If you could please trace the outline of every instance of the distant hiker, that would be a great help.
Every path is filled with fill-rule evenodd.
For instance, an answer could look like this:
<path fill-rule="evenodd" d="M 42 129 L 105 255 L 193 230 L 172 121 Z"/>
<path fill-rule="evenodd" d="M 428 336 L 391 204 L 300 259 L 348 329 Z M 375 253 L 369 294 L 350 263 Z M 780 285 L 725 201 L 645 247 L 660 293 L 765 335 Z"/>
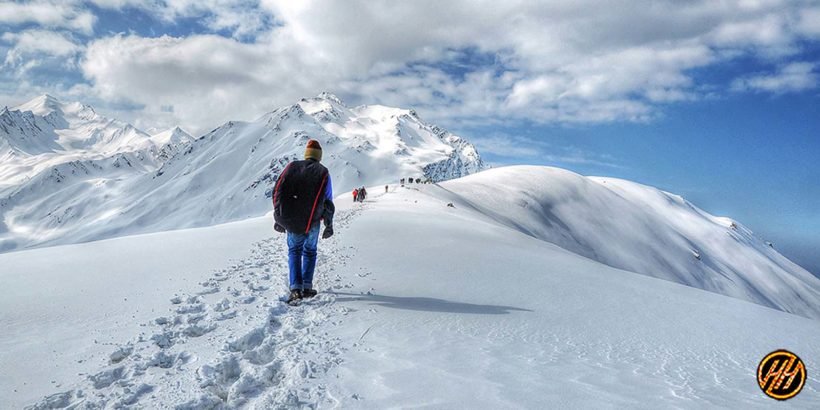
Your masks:
<path fill-rule="evenodd" d="M 313 287 L 313 279 L 317 256 L 317 249 L 320 226 L 320 221 L 324 221 L 325 228 L 321 238 L 326 239 L 333 235 L 333 219 L 335 208 L 333 201 L 331 178 L 327 169 L 320 163 L 322 156 L 322 149 L 318 141 L 309 139 L 304 155 L 305 159 L 294 161 L 288 164 L 279 177 L 274 189 L 273 199 L 275 230 L 279 232 L 287 232 L 289 271 L 289 284 L 290 292 L 288 303 L 293 304 L 304 298 L 309 298 L 318 294 Z"/>
<path fill-rule="evenodd" d="M 353 201 L 356 202 L 358 201 L 359 190 L 358 189 L 354 189 L 352 192 L 353 196 Z"/>
<path fill-rule="evenodd" d="M 388 193 L 388 185 L 385 185 L 385 193 Z"/>

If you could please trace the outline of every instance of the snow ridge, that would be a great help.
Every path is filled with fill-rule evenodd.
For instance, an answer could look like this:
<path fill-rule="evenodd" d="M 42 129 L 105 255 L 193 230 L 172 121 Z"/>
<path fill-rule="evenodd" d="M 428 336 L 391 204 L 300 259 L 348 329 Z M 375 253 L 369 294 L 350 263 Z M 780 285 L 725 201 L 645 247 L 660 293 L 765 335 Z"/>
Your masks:
<path fill-rule="evenodd" d="M 571 252 L 614 267 L 749 301 L 780 310 L 816 319 L 820 318 L 820 279 L 789 260 L 739 222 L 711 215 L 678 196 L 647 186 L 615 178 L 586 177 L 558 168 L 531 166 L 512 166 L 494 169 L 441 184 L 443 200 L 452 201 L 456 206 L 475 210 L 482 216 L 520 232 L 557 245 Z"/>

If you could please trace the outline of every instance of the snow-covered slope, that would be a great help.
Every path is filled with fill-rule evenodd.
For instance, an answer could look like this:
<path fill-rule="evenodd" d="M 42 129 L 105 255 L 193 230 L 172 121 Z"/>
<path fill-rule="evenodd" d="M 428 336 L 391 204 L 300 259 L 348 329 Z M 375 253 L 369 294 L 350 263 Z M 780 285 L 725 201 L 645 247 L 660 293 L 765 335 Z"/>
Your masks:
<path fill-rule="evenodd" d="M 158 148 L 148 135 L 129 124 L 116 120 L 109 119 L 96 113 L 93 108 L 78 102 L 64 103 L 49 95 L 43 95 L 17 107 L 3 109 L 0 113 L 0 156 L 5 160 L 0 163 L 0 188 L 19 183 L 58 164 L 76 160 L 94 160 L 111 156 L 120 153 Z"/>
<path fill-rule="evenodd" d="M 160 233 L 0 255 L 0 327 L 1 407 L 18 408 L 28 404 L 87 407 L 186 408 L 648 408 L 819 408 L 820 380 L 812 370 L 820 360 L 820 328 L 815 321 L 733 298 L 609 267 L 512 228 L 495 214 L 449 199 L 448 195 L 466 198 L 484 191 L 480 176 L 435 186 L 392 187 L 389 194 L 376 189 L 365 204 L 353 204 L 346 194 L 339 197 L 336 236 L 320 242 L 316 285 L 322 293 L 306 305 L 289 309 L 278 298 L 286 292 L 287 258 L 284 236 L 272 233 L 268 217 L 201 229 Z M 783 404 L 766 397 L 756 385 L 756 365 L 765 354 L 781 347 L 795 352 L 807 363 L 809 379 L 800 395 Z M 508 208 L 515 208 L 521 192 L 510 192 Z"/>
<path fill-rule="evenodd" d="M 664 279 L 813 318 L 820 318 L 820 280 L 782 255 L 743 225 L 728 218 L 712 216 L 678 196 L 647 186 L 619 179 L 583 176 L 557 168 L 525 166 L 499 168 L 441 184 L 440 198 L 454 203 L 457 207 L 470 209 L 523 233 L 555 244 L 570 251 L 613 267 Z"/>
<path fill-rule="evenodd" d="M 0 252 L 38 246 L 81 242 L 131 234 L 210 225 L 262 215 L 270 209 L 270 193 L 278 175 L 289 161 L 302 158 L 306 141 L 311 137 L 323 143 L 324 163 L 331 171 L 335 192 L 345 192 L 355 187 L 397 181 L 402 177 L 429 178 L 438 181 L 470 174 L 485 167 L 474 147 L 463 139 L 422 121 L 413 111 L 381 106 L 346 107 L 335 95 L 323 94 L 271 112 L 252 122 L 229 122 L 194 140 L 177 128 L 150 137 L 125 126 L 116 138 L 96 128 L 102 120 L 91 108 L 78 104 L 62 104 L 47 95 L 3 114 L 9 118 L 11 132 L 5 137 L 6 155 L 22 158 L 0 167 L 0 176 L 6 185 L 0 187 Z M 44 126 L 52 116 L 63 122 L 51 128 Z M 46 129 L 44 133 L 13 131 L 19 129 Z"/>

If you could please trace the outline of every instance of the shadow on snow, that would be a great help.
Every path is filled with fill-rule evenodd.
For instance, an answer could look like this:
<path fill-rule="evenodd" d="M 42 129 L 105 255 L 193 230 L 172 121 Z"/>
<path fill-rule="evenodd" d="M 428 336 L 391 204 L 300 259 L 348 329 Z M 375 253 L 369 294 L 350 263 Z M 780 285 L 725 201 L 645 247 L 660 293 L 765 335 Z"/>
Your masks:
<path fill-rule="evenodd" d="M 336 302 L 364 301 L 374 305 L 406 310 L 451 313 L 476 314 L 494 315 L 503 314 L 508 314 L 514 311 L 532 312 L 532 310 L 508 306 L 475 304 L 451 301 L 440 299 L 424 297 L 404 297 L 369 294 L 358 294 L 339 292 L 333 292 L 337 295 Z"/>

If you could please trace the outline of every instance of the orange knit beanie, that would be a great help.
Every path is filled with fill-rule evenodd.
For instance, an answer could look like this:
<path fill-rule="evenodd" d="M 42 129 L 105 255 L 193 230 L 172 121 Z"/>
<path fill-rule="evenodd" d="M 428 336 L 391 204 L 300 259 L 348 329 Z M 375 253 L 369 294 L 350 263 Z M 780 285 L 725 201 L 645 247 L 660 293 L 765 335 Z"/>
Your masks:
<path fill-rule="evenodd" d="M 305 159 L 314 159 L 317 161 L 321 161 L 322 157 L 322 150 L 321 146 L 318 141 L 312 139 L 308 141 L 304 155 Z"/>

